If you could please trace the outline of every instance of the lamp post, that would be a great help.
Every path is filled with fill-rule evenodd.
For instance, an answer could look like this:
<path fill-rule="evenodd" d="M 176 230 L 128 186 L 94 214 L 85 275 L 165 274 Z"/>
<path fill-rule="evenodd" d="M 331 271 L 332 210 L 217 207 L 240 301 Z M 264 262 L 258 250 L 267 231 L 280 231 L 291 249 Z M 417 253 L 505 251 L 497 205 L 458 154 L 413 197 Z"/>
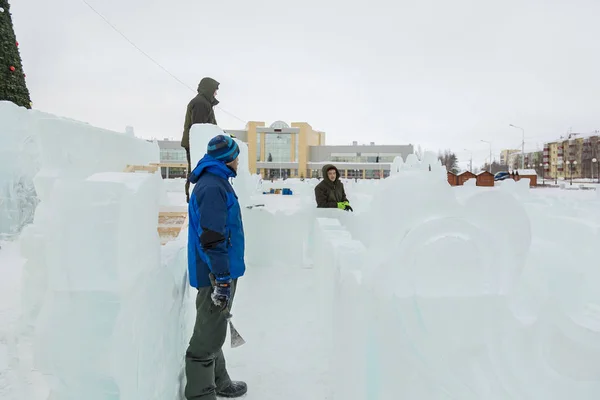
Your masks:
<path fill-rule="evenodd" d="M 489 144 L 490 151 L 489 166 L 489 172 L 492 173 L 492 146 L 491 142 L 483 140 L 480 141 Z"/>
<path fill-rule="evenodd" d="M 545 185 L 545 171 L 547 164 L 540 163 L 539 165 L 542 170 L 543 184 L 544 187 Z"/>
<path fill-rule="evenodd" d="M 571 184 L 572 186 L 573 176 L 573 168 L 576 168 L 577 164 L 577 161 L 573 161 L 571 165 Z"/>
<path fill-rule="evenodd" d="M 567 169 L 570 170 L 571 179 L 570 184 L 571 186 L 572 184 L 572 172 L 571 163 L 568 159 L 567 161 L 565 161 L 566 166 L 567 164 Z M 566 179 L 566 170 L 565 172 L 565 181 Z"/>
<path fill-rule="evenodd" d="M 521 165 L 521 169 L 524 169 L 524 130 L 523 128 L 516 126 L 512 124 L 509 124 L 509 126 L 514 128 L 522 130 L 522 150 L 521 152 L 522 156 Z"/>
<path fill-rule="evenodd" d="M 558 173 L 557 164 L 553 162 L 552 165 L 553 170 L 554 168 L 554 184 L 557 185 L 557 181 Z"/>
<path fill-rule="evenodd" d="M 598 163 L 598 160 L 595 158 L 593 158 L 592 161 L 592 183 L 593 181 L 593 165 L 595 164 L 599 165 L 598 172 L 598 182 L 600 185 L 600 164 L 596 164 Z"/>
<path fill-rule="evenodd" d="M 463 150 L 466 151 L 470 153 L 470 158 L 469 171 L 472 172 L 472 161 L 473 159 L 472 154 L 473 154 L 471 150 L 465 149 Z"/>

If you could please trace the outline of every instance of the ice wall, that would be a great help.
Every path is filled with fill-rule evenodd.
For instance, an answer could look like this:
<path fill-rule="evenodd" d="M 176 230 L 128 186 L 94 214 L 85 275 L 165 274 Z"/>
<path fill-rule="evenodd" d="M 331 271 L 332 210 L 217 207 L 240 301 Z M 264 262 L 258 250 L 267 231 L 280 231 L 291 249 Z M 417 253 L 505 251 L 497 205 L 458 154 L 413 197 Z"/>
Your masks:
<path fill-rule="evenodd" d="M 146 165 L 159 162 L 159 151 L 158 144 L 124 134 L 95 127 L 85 123 L 63 119 L 44 119 L 36 122 L 35 129 L 38 136 L 42 168 L 35 178 L 35 185 L 41 200 L 48 196 L 56 179 L 61 178 L 80 178 L 87 177 L 97 172 L 121 172 L 129 165 Z"/>
<path fill-rule="evenodd" d="M 77 121 L 55 118 L 32 118 L 29 111 L 18 109 L 13 120 L 35 137 L 37 169 L 33 182 L 40 202 L 36 209 L 33 223 L 25 227 L 21 235 L 21 251 L 25 261 L 21 278 L 22 314 L 17 332 L 11 334 L 19 338 L 10 352 L 18 355 L 18 382 L 12 382 L 14 398 L 65 400 L 79 398 L 104 399 L 177 398 L 180 391 L 182 363 L 193 317 L 188 314 L 188 293 L 185 242 L 175 241 L 161 248 L 157 231 L 159 203 L 165 189 L 159 174 L 121 172 L 129 165 L 159 162 L 158 144 L 124 134 L 100 129 Z M 29 383 L 40 378 L 39 371 L 45 375 L 45 385 Z"/>
<path fill-rule="evenodd" d="M 317 219 L 315 230 L 315 268 L 321 270 L 323 304 L 332 304 L 323 321 L 331 321 L 335 399 L 393 400 L 398 398 L 487 400 L 524 399 L 596 399 L 600 391 L 600 297 L 594 288 L 599 280 L 597 244 L 600 239 L 600 203 L 595 199 L 583 201 L 550 198 L 523 185 L 505 185 L 492 189 L 473 187 L 450 188 L 437 174 L 427 174 L 409 159 L 398 174 L 382 183 L 381 189 L 374 197 L 370 212 L 360 215 L 340 215 Z"/>
<path fill-rule="evenodd" d="M 597 245 L 600 241 L 600 197 L 591 193 L 583 200 L 577 196 L 556 196 L 555 191 L 531 190 L 527 182 L 504 182 L 494 189 L 473 186 L 449 187 L 443 167 L 426 153 L 422 162 L 410 156 L 391 178 L 376 182 L 346 182 L 346 191 L 354 204 L 364 201 L 355 213 L 316 209 L 303 198 L 296 211 L 276 212 L 256 208 L 243 215 L 248 227 L 252 265 L 276 261 L 282 267 L 308 261 L 317 276 L 321 308 L 314 309 L 327 327 L 319 340 L 326 340 L 332 349 L 331 366 L 334 378 L 335 399 L 351 400 L 440 399 L 504 400 L 509 399 L 596 399 L 600 392 L 600 296 L 595 288 L 599 281 Z M 284 186 L 311 198 L 310 189 L 318 182 L 292 180 L 263 184 L 263 188 Z"/>
<path fill-rule="evenodd" d="M 103 400 L 107 399 L 176 398 L 180 392 L 182 363 L 193 317 L 185 306 L 190 304 L 186 272 L 186 248 L 184 240 L 172 242 L 161 258 L 161 248 L 157 230 L 161 179 L 157 174 L 105 172 L 95 174 L 85 179 L 73 178 L 55 180 L 51 194 L 42 203 L 53 213 L 51 218 L 41 218 L 28 228 L 24 237 L 29 246 L 23 250 L 26 257 L 39 263 L 28 268 L 37 268 L 48 277 L 39 303 L 29 303 L 40 308 L 34 324 L 34 367 L 46 375 L 51 398 L 56 400 L 83 398 Z M 31 278 L 24 280 L 24 292 L 40 290 Z M 35 250 L 27 238 L 34 229 L 38 232 Z"/>
<path fill-rule="evenodd" d="M 37 138 L 32 127 L 38 118 L 53 118 L 49 115 L 16 106 L 13 102 L 0 101 L 0 238 L 10 238 L 19 233 L 24 226 L 32 221 L 36 205 L 38 201 L 32 179 L 39 169 L 39 151 L 37 145 Z"/>
<path fill-rule="evenodd" d="M 60 176 L 84 177 L 98 171 L 121 171 L 129 164 L 146 164 L 159 161 L 159 145 L 124 134 L 97 128 L 85 123 L 59 117 L 33 110 L 28 110 L 3 100 L 0 104 L 0 236 L 12 236 L 20 232 L 23 226 L 32 221 L 34 212 L 39 200 L 48 194 L 55 179 Z"/>

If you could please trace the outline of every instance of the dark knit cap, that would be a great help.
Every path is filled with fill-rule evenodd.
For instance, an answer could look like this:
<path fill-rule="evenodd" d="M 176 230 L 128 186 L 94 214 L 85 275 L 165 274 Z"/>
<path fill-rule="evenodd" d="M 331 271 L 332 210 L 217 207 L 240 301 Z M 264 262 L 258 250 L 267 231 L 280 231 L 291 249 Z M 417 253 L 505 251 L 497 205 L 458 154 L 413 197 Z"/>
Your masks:
<path fill-rule="evenodd" d="M 225 163 L 228 163 L 235 160 L 238 156 L 240 151 L 239 147 L 235 141 L 231 137 L 223 135 L 218 135 L 210 140 L 207 147 L 207 154 L 212 157 L 216 159 Z"/>

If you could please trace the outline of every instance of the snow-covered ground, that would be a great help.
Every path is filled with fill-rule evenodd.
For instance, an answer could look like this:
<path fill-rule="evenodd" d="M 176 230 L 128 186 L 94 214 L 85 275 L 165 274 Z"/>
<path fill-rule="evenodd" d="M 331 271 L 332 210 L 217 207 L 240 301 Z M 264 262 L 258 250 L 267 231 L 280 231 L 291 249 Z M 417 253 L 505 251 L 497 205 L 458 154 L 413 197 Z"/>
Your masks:
<path fill-rule="evenodd" d="M 242 204 L 247 246 L 247 273 L 240 281 L 233 309 L 233 322 L 248 343 L 237 349 L 224 348 L 231 377 L 249 382 L 248 400 L 400 400 L 600 399 L 600 274 L 597 248 L 600 241 L 600 191 L 529 189 L 527 182 L 505 182 L 494 188 L 477 188 L 471 183 L 451 189 L 434 154 L 426 153 L 422 162 L 413 155 L 394 162 L 392 177 L 379 181 L 344 182 L 355 213 L 314 209 L 314 181 L 261 182 L 243 169 L 234 183 Z M 157 211 L 185 209 L 182 180 L 163 181 L 156 174 L 119 172 L 128 164 L 147 164 L 157 157 L 157 147 L 152 143 L 61 119 L 45 119 L 23 126 L 27 111 L 19 110 L 20 118 L 0 119 L 10 138 L 24 133 L 39 144 L 39 170 L 32 179 L 40 199 L 33 222 L 11 241 L 0 242 L 0 398 L 10 400 L 104 400 L 179 399 L 183 358 L 194 317 L 194 293 L 187 283 L 186 234 L 160 247 L 156 227 Z M 192 148 L 201 148 L 216 127 L 193 126 Z M 261 192 L 284 187 L 294 190 L 293 196 L 265 195 Z M 0 170 L 5 183 L 19 171 Z M 10 214 L 19 201 L 6 203 Z M 8 113 L 0 101 L 0 116 Z M 12 158 L 24 150 L 16 147 Z"/>

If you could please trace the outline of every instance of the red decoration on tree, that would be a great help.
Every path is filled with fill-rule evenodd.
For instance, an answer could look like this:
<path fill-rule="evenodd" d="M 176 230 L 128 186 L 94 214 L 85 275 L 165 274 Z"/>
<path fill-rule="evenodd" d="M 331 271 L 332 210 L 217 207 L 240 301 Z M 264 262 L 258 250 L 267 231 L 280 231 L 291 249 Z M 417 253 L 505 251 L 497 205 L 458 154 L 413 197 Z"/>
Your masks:
<path fill-rule="evenodd" d="M 19 46 L 19 42 L 17 40 L 16 44 L 17 48 Z"/>
<path fill-rule="evenodd" d="M 14 72 L 16 69 L 14 66 L 10 66 L 9 70 L 10 68 L 10 71 Z"/>
<path fill-rule="evenodd" d="M 24 72 L 23 76 L 26 77 L 26 74 Z"/>

